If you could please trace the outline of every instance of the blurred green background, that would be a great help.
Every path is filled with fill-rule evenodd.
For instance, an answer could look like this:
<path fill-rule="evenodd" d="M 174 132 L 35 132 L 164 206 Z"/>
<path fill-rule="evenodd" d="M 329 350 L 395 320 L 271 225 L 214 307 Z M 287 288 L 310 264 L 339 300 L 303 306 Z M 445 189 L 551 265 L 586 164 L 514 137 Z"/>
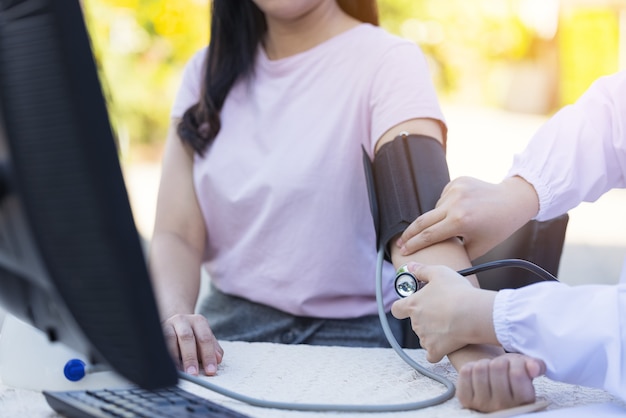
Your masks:
<path fill-rule="evenodd" d="M 429 58 L 433 78 L 442 101 L 492 107 L 523 113 L 549 115 L 561 106 L 572 102 L 598 77 L 625 68 L 626 44 L 626 0 L 378 0 L 381 26 L 420 45 Z M 108 100 L 111 119 L 119 139 L 122 159 L 158 159 L 165 138 L 170 108 L 177 90 L 183 66 L 193 53 L 209 42 L 210 0 L 83 0 L 85 12 Z"/>

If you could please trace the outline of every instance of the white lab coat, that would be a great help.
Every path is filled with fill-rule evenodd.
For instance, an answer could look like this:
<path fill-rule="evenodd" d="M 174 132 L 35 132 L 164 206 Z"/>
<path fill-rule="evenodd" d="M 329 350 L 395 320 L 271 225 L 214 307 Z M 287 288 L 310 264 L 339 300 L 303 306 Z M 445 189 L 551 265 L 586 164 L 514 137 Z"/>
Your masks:
<path fill-rule="evenodd" d="M 514 290 L 509 289 L 500 291 L 495 300 L 493 314 L 497 338 L 507 351 L 522 353 L 544 360 L 547 366 L 546 376 L 555 380 L 604 389 L 626 400 L 626 263 L 619 284 L 570 286 L 555 282 L 540 283 Z M 525 150 L 516 157 L 509 175 L 519 175 L 534 185 L 539 197 L 540 209 L 536 219 L 545 220 L 566 212 L 583 201 L 594 201 L 611 188 L 626 188 L 626 70 L 614 75 L 601 78 L 573 105 L 565 107 L 546 123 L 531 140 Z"/>

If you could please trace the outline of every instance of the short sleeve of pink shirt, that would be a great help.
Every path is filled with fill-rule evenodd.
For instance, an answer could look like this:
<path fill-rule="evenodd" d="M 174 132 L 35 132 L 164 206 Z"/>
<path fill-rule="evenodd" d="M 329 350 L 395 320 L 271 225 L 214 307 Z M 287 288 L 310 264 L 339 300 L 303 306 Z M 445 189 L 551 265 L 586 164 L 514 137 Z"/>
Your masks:
<path fill-rule="evenodd" d="M 205 264 L 214 285 L 220 290 L 297 315 L 317 317 L 349 318 L 377 313 L 374 278 L 377 258 L 374 231 L 363 167 L 362 145 L 372 155 L 377 140 L 387 131 L 401 122 L 417 118 L 443 119 L 425 57 L 418 46 L 372 25 L 362 24 L 304 52 L 278 60 L 270 60 L 261 47 L 258 51 L 252 76 L 238 80 L 229 92 L 221 112 L 221 130 L 203 156 L 196 156 L 194 163 L 194 182 L 199 204 L 204 217 L 209 239 Z M 198 101 L 206 49 L 197 53 L 189 62 L 171 114 L 179 118 L 187 108 Z M 384 300 L 387 311 L 396 298 L 392 285 L 394 270 L 392 264 L 384 263 Z"/>
<path fill-rule="evenodd" d="M 381 29 L 364 24 L 352 31 L 349 35 L 361 35 L 360 43 L 369 47 L 348 49 L 343 51 L 347 56 L 368 53 L 369 56 L 353 57 L 363 62 L 362 70 L 369 73 L 370 81 L 371 130 L 370 143 L 372 152 L 378 139 L 390 128 L 405 121 L 415 118 L 430 118 L 441 122 L 444 133 L 444 140 L 447 132 L 444 115 L 441 111 L 435 89 L 431 81 L 431 74 L 424 54 L 417 45 L 407 40 L 388 34 Z M 180 118 L 188 108 L 196 103 L 199 99 L 203 71 L 208 48 L 204 48 L 195 53 L 184 68 L 181 85 L 171 110 L 171 117 Z M 365 64 L 372 64 L 368 68 Z M 348 78 L 351 74 L 345 74 Z"/>
<path fill-rule="evenodd" d="M 371 103 L 372 109 L 372 133 L 371 137 L 372 145 L 390 128 L 400 123 L 415 118 L 417 114 L 422 118 L 430 118 L 441 121 L 444 132 L 444 139 L 446 132 L 444 118 L 439 108 L 436 93 L 432 84 L 423 82 L 430 81 L 431 77 L 427 62 L 421 51 L 415 44 L 404 41 L 390 48 L 381 57 L 381 64 L 373 79 Z"/>
<path fill-rule="evenodd" d="M 182 82 L 175 98 L 171 111 L 171 117 L 176 118 L 180 118 L 188 108 L 197 103 L 200 97 L 200 90 L 205 59 L 207 52 L 207 48 L 204 48 L 194 54 L 184 68 L 182 75 Z"/>

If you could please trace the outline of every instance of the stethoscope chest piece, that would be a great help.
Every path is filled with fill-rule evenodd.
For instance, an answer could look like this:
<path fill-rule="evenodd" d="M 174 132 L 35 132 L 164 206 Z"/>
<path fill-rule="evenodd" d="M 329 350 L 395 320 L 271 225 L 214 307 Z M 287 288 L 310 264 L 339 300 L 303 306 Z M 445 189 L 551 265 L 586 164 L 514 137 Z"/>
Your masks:
<path fill-rule="evenodd" d="M 409 296 L 416 292 L 422 288 L 426 285 L 426 283 L 417 279 L 415 275 L 409 271 L 406 264 L 397 269 L 394 285 L 396 292 L 400 297 L 404 298 Z"/>

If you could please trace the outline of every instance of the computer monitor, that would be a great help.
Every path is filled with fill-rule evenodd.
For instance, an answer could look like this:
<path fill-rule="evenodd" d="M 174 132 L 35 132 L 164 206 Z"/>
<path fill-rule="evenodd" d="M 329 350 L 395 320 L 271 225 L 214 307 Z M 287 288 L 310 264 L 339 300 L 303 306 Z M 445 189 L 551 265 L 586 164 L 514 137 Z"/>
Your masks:
<path fill-rule="evenodd" d="M 113 135 L 79 0 L 0 0 L 0 303 L 8 312 L 42 330 L 51 341 L 62 343 L 81 353 L 94 364 L 106 364 L 129 381 L 148 389 L 176 385 L 176 368 L 166 348 L 148 270 L 128 199 Z"/>

